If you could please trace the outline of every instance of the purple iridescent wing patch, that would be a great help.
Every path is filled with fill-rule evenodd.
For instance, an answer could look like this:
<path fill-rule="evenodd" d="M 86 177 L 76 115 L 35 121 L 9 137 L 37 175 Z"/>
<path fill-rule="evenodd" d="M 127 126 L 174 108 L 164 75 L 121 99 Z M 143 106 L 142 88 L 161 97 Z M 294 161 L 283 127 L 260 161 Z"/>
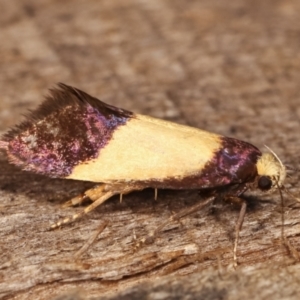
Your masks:
<path fill-rule="evenodd" d="M 59 88 L 51 90 L 51 95 L 47 97 L 45 102 L 35 111 L 33 111 L 26 121 L 12 129 L 2 137 L 2 143 L 6 144 L 7 152 L 11 163 L 21 167 L 25 170 L 47 175 L 53 177 L 66 177 L 71 173 L 74 166 L 80 163 L 94 158 L 98 156 L 100 151 L 108 144 L 115 130 L 120 126 L 125 125 L 127 120 L 132 116 L 131 112 L 108 105 L 95 98 L 79 90 L 60 83 Z"/>
<path fill-rule="evenodd" d="M 205 167 L 202 171 L 202 176 L 203 185 L 211 187 L 223 186 L 229 184 L 238 184 L 253 181 L 257 175 L 257 170 L 256 163 L 258 159 L 262 154 L 255 146 L 243 141 L 222 136 L 220 149 L 215 153 L 213 159 L 207 163 Z"/>
<path fill-rule="evenodd" d="M 150 180 L 148 183 L 149 186 L 156 188 L 185 189 L 193 189 L 214 188 L 223 187 L 228 185 L 241 184 L 254 181 L 257 175 L 257 170 L 256 163 L 258 159 L 262 154 L 256 147 L 246 142 L 231 138 L 225 137 L 220 137 L 220 147 L 214 154 L 212 159 L 205 164 L 204 168 L 200 169 L 198 173 L 187 176 L 183 178 L 166 178 L 162 181 L 154 180 Z"/>

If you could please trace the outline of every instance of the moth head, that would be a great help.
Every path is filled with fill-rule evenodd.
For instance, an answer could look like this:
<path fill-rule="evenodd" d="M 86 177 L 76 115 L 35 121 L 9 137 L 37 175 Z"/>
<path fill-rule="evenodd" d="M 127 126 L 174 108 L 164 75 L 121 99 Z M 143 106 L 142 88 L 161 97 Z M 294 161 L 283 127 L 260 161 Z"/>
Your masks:
<path fill-rule="evenodd" d="M 258 160 L 256 165 L 258 174 L 257 183 L 257 188 L 265 192 L 270 192 L 277 188 L 282 190 L 284 181 L 286 177 L 286 169 L 276 154 L 272 150 L 268 148 L 272 152 L 263 154 Z"/>

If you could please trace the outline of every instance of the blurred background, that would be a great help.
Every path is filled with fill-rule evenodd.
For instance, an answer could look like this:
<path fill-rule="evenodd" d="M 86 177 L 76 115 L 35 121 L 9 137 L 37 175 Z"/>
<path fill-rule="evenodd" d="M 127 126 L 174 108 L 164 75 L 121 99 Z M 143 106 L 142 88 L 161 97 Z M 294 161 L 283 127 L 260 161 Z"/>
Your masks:
<path fill-rule="evenodd" d="M 296 0 L 230 1 L 208 0 L 191 0 L 187 1 L 173 0 L 146 1 L 138 0 L 91 0 L 87 1 L 73 0 L 60 1 L 46 0 L 7 1 L 1 0 L 0 5 L 1 16 L 0 21 L 0 87 L 1 91 L 0 114 L 0 129 L 4 130 L 15 123 L 15 118 L 41 102 L 48 89 L 61 82 L 76 86 L 105 101 L 134 111 L 191 125 L 248 140 L 261 146 L 264 142 L 274 148 L 274 138 L 293 128 L 299 129 L 299 118 L 300 40 L 300 3 Z M 281 139 L 281 143 L 289 143 L 289 147 L 293 147 L 292 140 Z M 265 139 L 260 141 L 262 133 Z"/>
<path fill-rule="evenodd" d="M 104 101 L 133 111 L 193 126 L 248 141 L 262 149 L 264 144 L 272 148 L 285 163 L 299 166 L 300 92 L 300 1 L 296 0 L 150 0 L 63 0 L 22 0 L 14 1 L 0 0 L 0 133 L 4 133 L 8 128 L 23 119 L 22 115 L 42 102 L 49 89 L 59 82 L 75 86 Z M 36 216 L 34 210 L 42 209 L 45 217 L 49 209 L 44 201 L 37 209 L 36 202 L 27 202 L 42 197 L 42 186 L 49 186 L 58 193 L 61 183 L 39 181 L 38 176 L 30 177 L 11 168 L 6 162 L 5 156 L 1 154 L 2 188 L 17 177 L 24 181 L 8 191 L 10 196 L 14 189 L 18 190 L 30 179 L 32 191 L 29 198 L 19 200 L 24 206 L 12 205 L 9 197 L 3 200 L 1 206 L 5 215 L 10 204 L 11 215 L 15 209 L 20 213 L 32 205 L 32 216 Z M 0 295 L 12 295 L 33 285 L 7 286 L 7 276 L 5 286 L 0 287 Z M 24 220 L 16 216 L 11 226 L 19 226 L 23 230 L 28 216 Z M 11 252 L 19 242 L 6 245 L 6 255 Z M 50 204 L 53 215 L 58 209 L 58 205 Z M 69 189 L 64 187 L 63 198 L 67 197 Z M 1 236 L 6 238 L 10 234 L 3 231 Z M 26 270 L 18 271 L 26 277 Z M 72 215 L 72 208 L 66 215 Z"/>

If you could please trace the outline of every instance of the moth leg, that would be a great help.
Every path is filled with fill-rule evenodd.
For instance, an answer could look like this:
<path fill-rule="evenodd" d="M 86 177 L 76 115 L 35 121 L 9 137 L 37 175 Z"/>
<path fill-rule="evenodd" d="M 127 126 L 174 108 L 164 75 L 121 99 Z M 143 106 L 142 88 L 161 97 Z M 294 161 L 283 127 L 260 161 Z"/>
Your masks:
<path fill-rule="evenodd" d="M 80 212 L 75 214 L 71 217 L 66 218 L 50 226 L 52 230 L 63 225 L 68 224 L 88 213 L 103 203 L 114 195 L 119 194 L 126 194 L 134 191 L 143 189 L 144 187 L 131 186 L 127 186 L 118 184 L 115 185 L 111 184 L 102 184 L 86 191 L 86 192 L 83 194 L 94 202 L 88 206 Z"/>
<path fill-rule="evenodd" d="M 73 206 L 81 205 L 87 198 L 85 195 L 86 194 L 82 194 L 78 195 L 67 201 L 60 207 L 65 208 Z"/>
<path fill-rule="evenodd" d="M 234 263 L 235 267 L 236 267 L 238 263 L 237 258 L 237 250 L 239 239 L 239 234 L 242 228 L 243 223 L 244 219 L 246 213 L 247 205 L 246 201 L 242 200 L 242 204 L 240 212 L 236 225 L 236 231 L 234 247 L 233 252 L 234 259 Z"/>
<path fill-rule="evenodd" d="M 94 187 L 90 189 L 85 191 L 84 193 L 80 194 L 65 202 L 62 206 L 62 208 L 68 208 L 66 207 L 81 205 L 84 201 L 88 200 L 88 199 L 93 201 L 97 199 L 99 194 L 100 195 L 102 194 L 105 189 L 106 184 L 99 184 L 101 185 L 94 186 Z M 96 195 L 96 198 L 92 196 Z"/>
<path fill-rule="evenodd" d="M 236 224 L 235 231 L 235 238 L 233 251 L 234 267 L 237 267 L 238 263 L 237 256 L 237 251 L 239 239 L 239 235 L 242 228 L 243 223 L 245 216 L 247 207 L 247 203 L 244 199 L 237 197 L 232 197 L 230 196 L 225 199 L 230 201 L 241 205 L 241 207 L 238 219 Z"/>
<path fill-rule="evenodd" d="M 201 209 L 205 206 L 212 202 L 215 198 L 215 196 L 211 196 L 204 201 L 200 201 L 200 202 L 188 208 L 182 210 L 176 214 L 167 219 L 167 220 L 158 226 L 154 231 L 150 232 L 146 238 L 142 238 L 138 243 L 137 241 L 136 248 L 140 247 L 144 244 L 148 244 L 153 243 L 155 239 L 159 233 L 165 226 L 171 222 L 177 221 L 181 219 L 183 217 L 193 213 Z"/>

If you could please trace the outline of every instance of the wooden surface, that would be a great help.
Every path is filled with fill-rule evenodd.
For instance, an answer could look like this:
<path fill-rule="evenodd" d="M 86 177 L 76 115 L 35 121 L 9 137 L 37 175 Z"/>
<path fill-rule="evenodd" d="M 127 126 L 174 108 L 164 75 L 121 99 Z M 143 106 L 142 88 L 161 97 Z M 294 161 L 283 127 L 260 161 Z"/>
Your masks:
<path fill-rule="evenodd" d="M 12 1 L 0 0 L 0 133 L 22 120 L 22 115 L 39 104 L 49 88 L 57 82 L 64 82 L 82 89 L 111 104 L 137 112 L 178 122 L 248 141 L 263 149 L 265 144 L 272 148 L 285 163 L 299 168 L 300 90 L 300 2 L 296 0 L 232 1 L 205 0 L 201 1 L 157 0 L 145 1 L 133 0 L 79 1 L 29 0 Z M 177 299 L 298 299 L 299 292 L 300 206 L 285 195 L 285 236 L 290 244 L 288 248 L 281 245 L 281 211 L 279 194 L 252 196 L 242 232 L 238 254 L 240 265 L 235 272 L 232 267 L 232 248 L 235 224 L 239 208 L 222 202 L 217 203 L 166 227 L 154 244 L 135 250 L 135 236 L 140 239 L 171 215 L 200 200 L 197 191 L 159 191 L 157 202 L 151 189 L 125 196 L 122 203 L 115 197 L 76 223 L 54 231 L 48 231 L 51 223 L 80 211 L 82 207 L 61 209 L 61 203 L 92 185 L 88 183 L 46 178 L 22 172 L 7 163 L 5 155 L 0 153 L 0 296 L 4 299 Z M 75 255 L 107 220 L 107 226 L 87 251 L 79 257 Z M 285 184 L 294 194 L 299 195 L 299 174 L 295 171 Z"/>

